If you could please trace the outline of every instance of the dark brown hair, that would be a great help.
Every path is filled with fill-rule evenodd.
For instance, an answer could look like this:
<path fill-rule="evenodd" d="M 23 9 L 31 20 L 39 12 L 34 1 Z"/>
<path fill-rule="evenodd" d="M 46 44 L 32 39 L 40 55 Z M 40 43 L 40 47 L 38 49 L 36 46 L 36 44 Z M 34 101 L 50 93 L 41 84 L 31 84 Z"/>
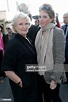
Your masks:
<path fill-rule="evenodd" d="M 48 14 L 51 19 L 53 18 L 54 20 L 55 16 L 55 13 L 51 5 L 46 3 L 47 4 L 43 4 L 43 5 L 39 7 L 39 11 L 43 10 Z"/>
<path fill-rule="evenodd" d="M 1 32 L 3 31 L 3 26 L 1 25 L 0 24 Z"/>

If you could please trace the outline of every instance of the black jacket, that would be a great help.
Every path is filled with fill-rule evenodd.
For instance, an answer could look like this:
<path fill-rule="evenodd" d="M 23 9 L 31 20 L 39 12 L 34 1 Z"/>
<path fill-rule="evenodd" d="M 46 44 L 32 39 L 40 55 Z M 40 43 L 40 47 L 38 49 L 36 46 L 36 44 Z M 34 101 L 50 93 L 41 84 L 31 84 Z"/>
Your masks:
<path fill-rule="evenodd" d="M 13 71 L 21 78 L 24 85 L 25 86 L 30 87 L 34 80 L 35 76 L 36 73 L 34 72 L 35 73 L 30 72 L 26 72 L 26 65 L 29 64 L 36 64 L 37 62 L 36 57 L 36 53 L 34 48 L 33 45 L 32 45 L 22 36 L 18 34 L 17 34 L 13 37 L 14 38 L 10 40 L 6 47 L 4 56 L 2 65 L 2 69 L 5 71 L 9 71 L 12 70 Z"/>

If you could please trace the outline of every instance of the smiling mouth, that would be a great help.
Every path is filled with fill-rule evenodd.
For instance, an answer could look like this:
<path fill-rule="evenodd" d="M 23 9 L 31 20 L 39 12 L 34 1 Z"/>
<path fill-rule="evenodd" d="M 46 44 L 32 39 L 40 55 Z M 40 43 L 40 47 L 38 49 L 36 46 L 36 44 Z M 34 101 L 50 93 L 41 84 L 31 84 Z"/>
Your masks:
<path fill-rule="evenodd" d="M 21 30 L 24 31 L 28 31 L 26 30 Z"/>

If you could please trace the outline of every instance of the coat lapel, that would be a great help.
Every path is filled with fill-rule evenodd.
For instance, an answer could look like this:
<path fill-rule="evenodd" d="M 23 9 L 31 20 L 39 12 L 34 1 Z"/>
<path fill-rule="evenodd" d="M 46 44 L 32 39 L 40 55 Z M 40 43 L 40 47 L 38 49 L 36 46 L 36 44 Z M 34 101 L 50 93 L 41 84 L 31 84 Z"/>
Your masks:
<path fill-rule="evenodd" d="M 35 48 L 34 47 L 29 41 L 19 34 L 17 34 L 15 35 L 17 39 L 27 47 L 27 49 L 31 51 L 31 53 L 35 54 Z"/>

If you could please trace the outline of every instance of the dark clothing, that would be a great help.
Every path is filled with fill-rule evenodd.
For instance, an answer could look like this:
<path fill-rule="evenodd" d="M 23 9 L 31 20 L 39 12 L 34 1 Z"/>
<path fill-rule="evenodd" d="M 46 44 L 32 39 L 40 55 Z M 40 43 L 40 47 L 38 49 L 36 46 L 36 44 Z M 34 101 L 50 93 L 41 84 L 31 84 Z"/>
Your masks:
<path fill-rule="evenodd" d="M 6 34 L 5 37 L 5 46 L 6 46 L 9 40 L 12 39 L 15 34 L 16 33 L 9 33 L 11 34 Z"/>
<path fill-rule="evenodd" d="M 65 58 L 67 58 L 68 60 L 68 34 L 66 38 L 66 42 L 65 53 Z"/>
<path fill-rule="evenodd" d="M 33 44 L 34 45 L 36 35 L 40 28 L 39 26 L 31 25 L 30 29 L 29 27 L 29 33 L 28 31 L 27 37 L 29 37 Z"/>
<path fill-rule="evenodd" d="M 66 83 L 68 83 L 68 58 L 65 58 L 65 60 L 64 64 L 65 70 L 67 81 Z"/>
<path fill-rule="evenodd" d="M 1 72 L 1 66 L 3 55 L 2 50 L 0 50 L 0 77 L 4 76 L 3 75 L 3 72 Z"/>
<path fill-rule="evenodd" d="M 41 93 L 43 93 L 44 99 L 43 98 L 44 102 L 62 102 L 59 96 L 59 92 L 60 84 L 57 84 L 57 87 L 55 89 L 51 90 L 50 88 L 50 84 L 47 84 L 44 79 L 43 76 L 39 76 L 39 92 L 40 96 L 42 96 Z"/>
<path fill-rule="evenodd" d="M 3 38 L 4 46 L 6 42 L 5 35 L 5 34 L 3 34 Z"/>
<path fill-rule="evenodd" d="M 65 69 L 67 80 L 68 83 L 68 31 L 67 33 L 66 40 L 65 53 L 65 60 L 64 65 L 65 63 L 64 67 L 65 65 Z M 66 30 L 68 25 L 63 25 L 62 28 L 64 30 L 64 34 L 66 34 Z"/>
<path fill-rule="evenodd" d="M 68 83 L 68 34 L 66 38 L 66 42 L 65 53 L 65 60 L 64 65 L 65 63 L 65 68 L 67 80 Z"/>
<path fill-rule="evenodd" d="M 2 62 L 3 54 L 2 50 L 0 50 L 0 77 L 5 77 L 5 75 L 4 71 L 1 71 L 1 66 Z M 5 38 L 5 34 L 3 34 L 3 40 L 4 46 L 5 48 L 5 42 L 6 44 Z"/>
<path fill-rule="evenodd" d="M 68 25 L 65 25 L 64 33 L 66 34 L 67 27 Z"/>
<path fill-rule="evenodd" d="M 67 36 L 66 36 L 65 58 L 67 58 L 68 59 L 68 34 L 67 34 Z M 62 28 L 64 30 L 64 34 L 66 34 L 66 25 L 63 25 Z M 68 32 L 67 32 L 68 33 Z"/>
<path fill-rule="evenodd" d="M 2 65 L 2 69 L 5 71 L 14 71 L 21 79 L 23 84 L 23 88 L 22 88 L 12 81 L 10 79 L 10 83 L 12 90 L 14 98 L 14 102 L 39 102 L 38 100 L 37 85 L 37 73 L 33 72 L 27 72 L 26 67 L 27 69 L 27 64 L 32 64 L 32 65 L 37 63 L 36 57 L 36 53 L 34 48 L 33 45 L 28 42 L 27 39 L 25 39 L 22 35 L 18 34 L 17 34 L 15 35 L 14 35 L 13 39 L 10 40 L 6 47 L 4 56 Z"/>

